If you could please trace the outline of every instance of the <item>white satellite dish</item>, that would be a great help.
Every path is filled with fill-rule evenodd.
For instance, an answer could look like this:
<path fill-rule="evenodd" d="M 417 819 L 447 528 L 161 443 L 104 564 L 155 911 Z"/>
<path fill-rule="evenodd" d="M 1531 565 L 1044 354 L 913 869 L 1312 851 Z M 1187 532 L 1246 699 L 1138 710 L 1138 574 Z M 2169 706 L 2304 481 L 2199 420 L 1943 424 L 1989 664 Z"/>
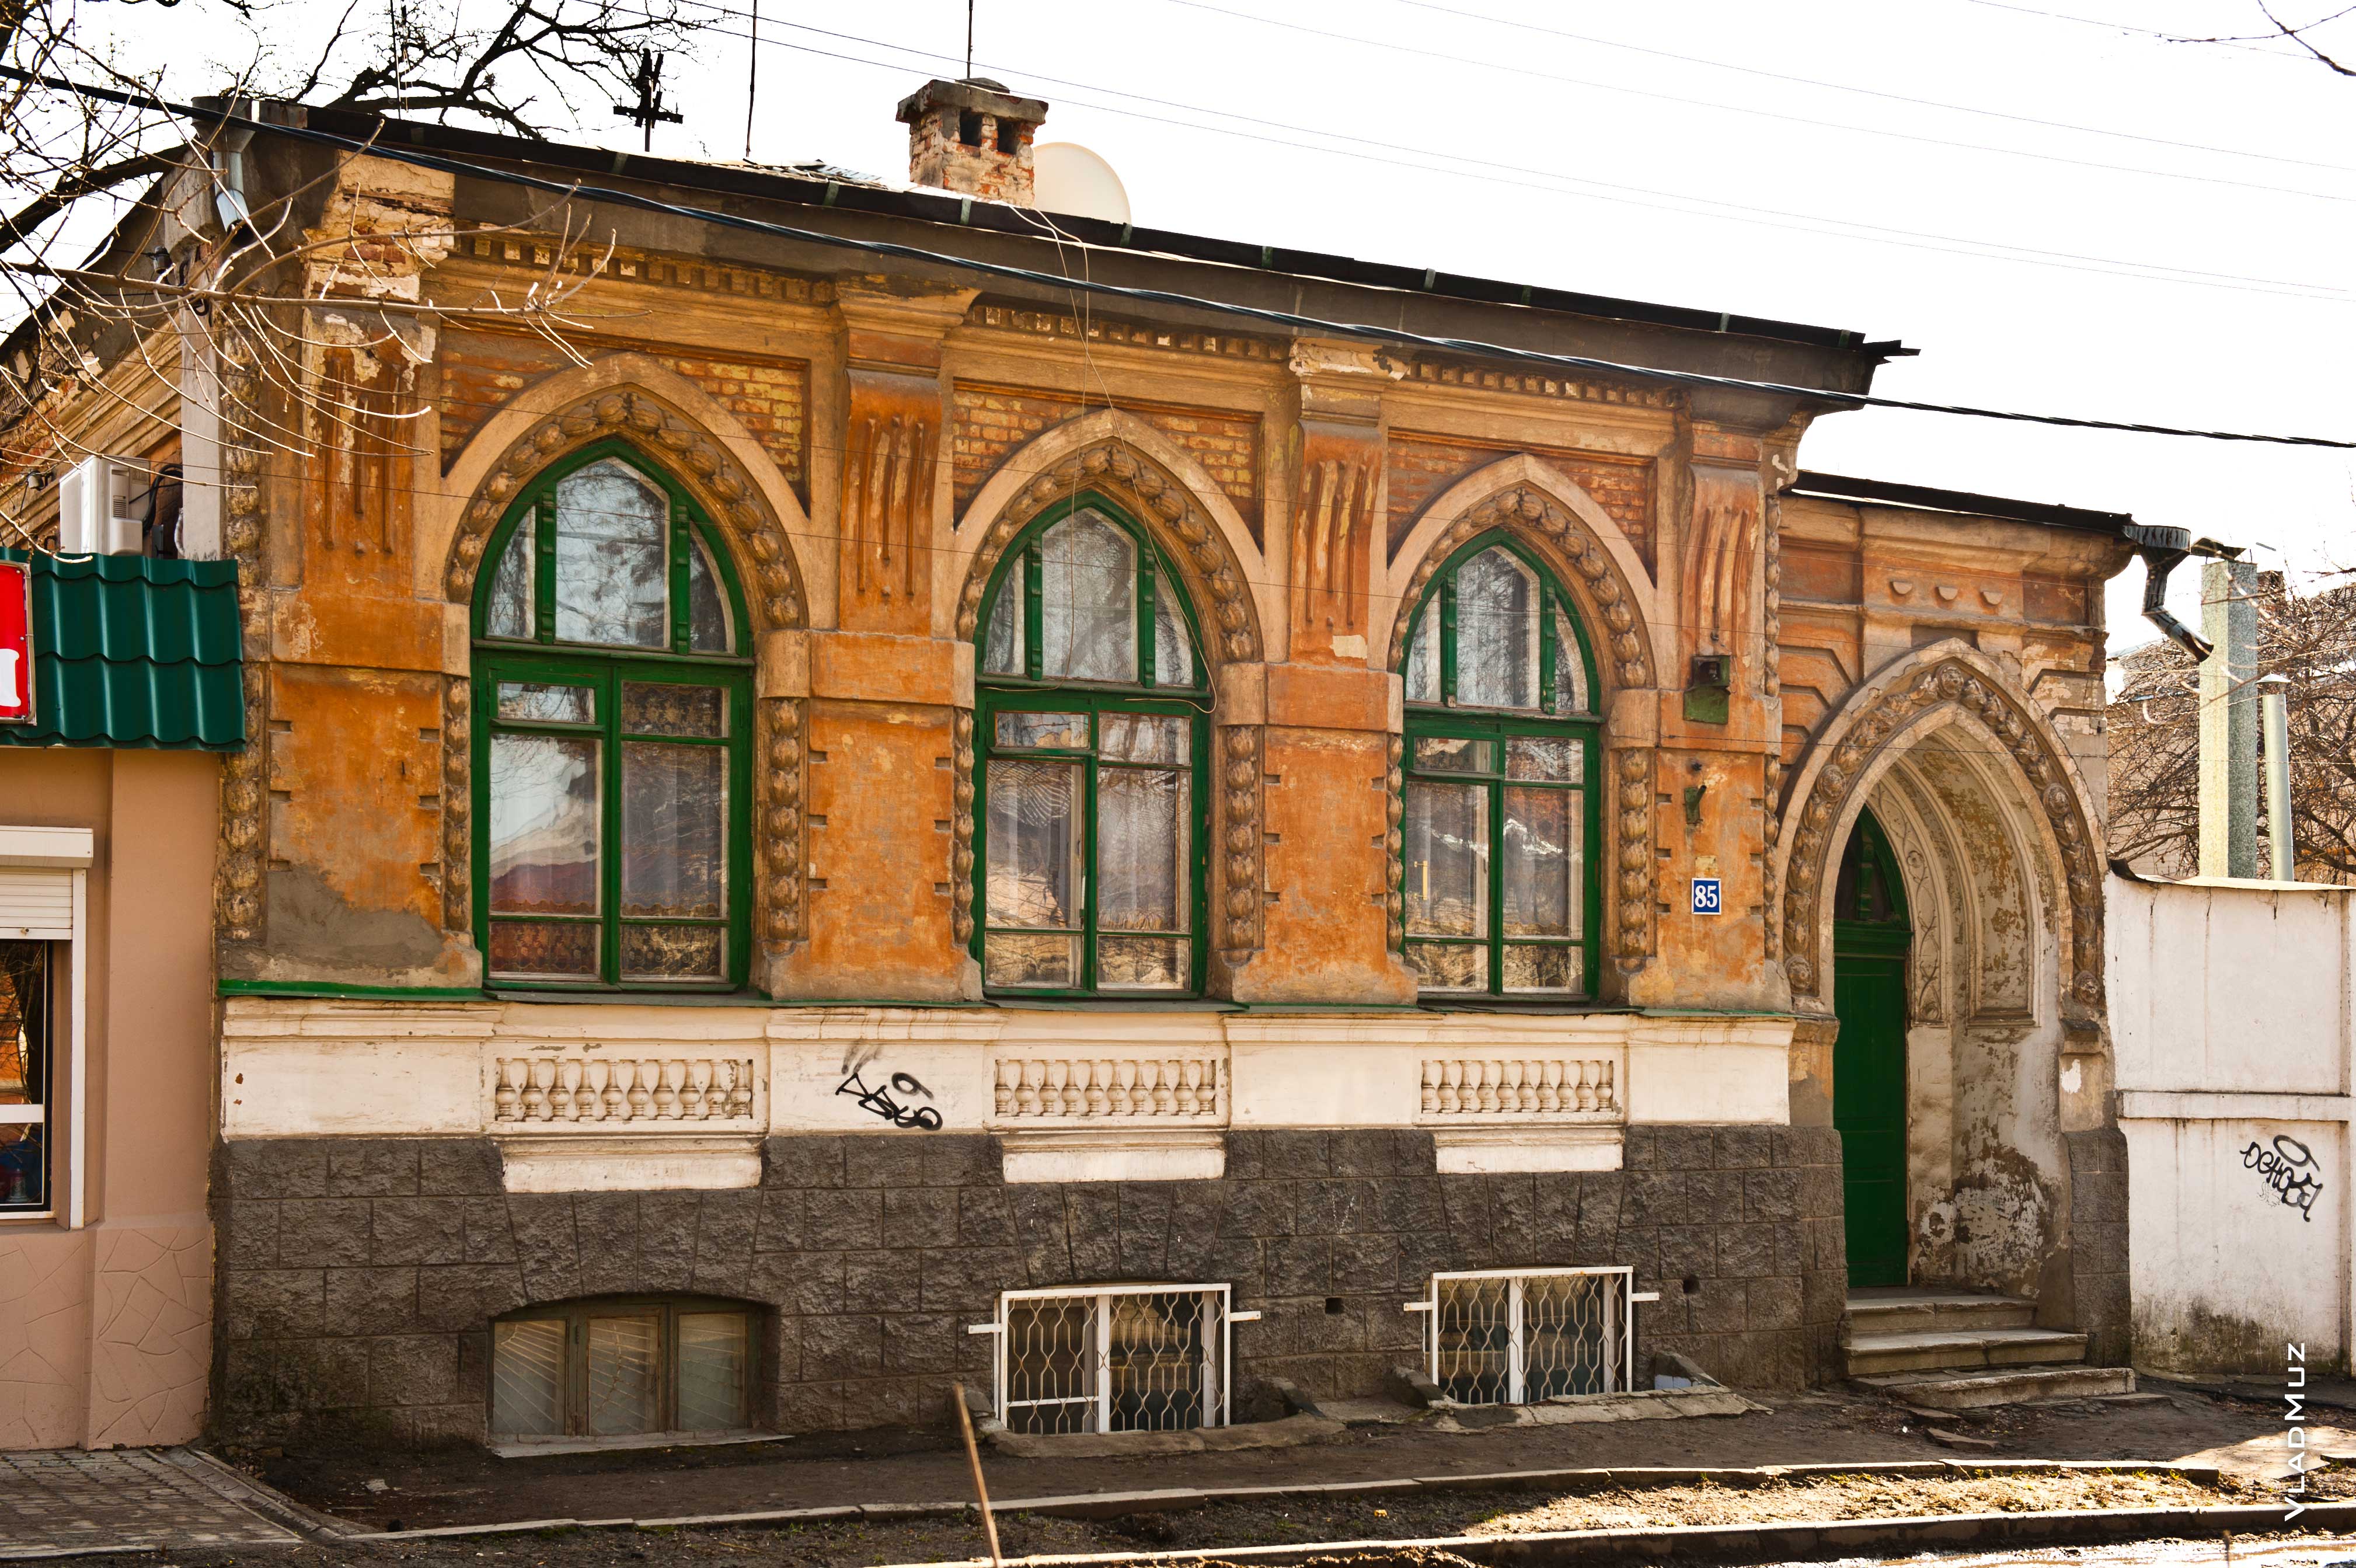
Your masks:
<path fill-rule="evenodd" d="M 1034 197 L 1038 207 L 1046 211 L 1092 218 L 1126 225 L 1131 219 L 1130 203 L 1122 182 L 1105 158 L 1078 144 L 1058 142 L 1033 145 Z"/>

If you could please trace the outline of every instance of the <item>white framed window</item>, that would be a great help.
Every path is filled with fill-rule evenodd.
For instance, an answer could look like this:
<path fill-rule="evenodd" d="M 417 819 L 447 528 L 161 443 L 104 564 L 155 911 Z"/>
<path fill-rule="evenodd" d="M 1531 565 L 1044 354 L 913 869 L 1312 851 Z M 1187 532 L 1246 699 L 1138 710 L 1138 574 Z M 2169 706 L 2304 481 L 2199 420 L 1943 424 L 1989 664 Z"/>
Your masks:
<path fill-rule="evenodd" d="M 62 1219 L 70 1229 L 84 1223 L 83 1094 L 85 1045 L 87 881 L 95 839 L 90 829 L 0 826 L 0 1220 Z"/>
<path fill-rule="evenodd" d="M 1001 1293 L 995 1320 L 969 1326 L 969 1333 L 995 1335 L 995 1409 L 1009 1432 L 1055 1434 L 1182 1430 L 1228 1425 L 1232 1323 L 1257 1320 L 1258 1312 L 1233 1312 L 1227 1284 L 1129 1283 Z"/>
<path fill-rule="evenodd" d="M 1451 1401 L 1468 1405 L 1534 1403 L 1556 1397 L 1627 1391 L 1633 1384 L 1633 1306 L 1658 1294 L 1634 1292 L 1632 1268 L 1617 1267 L 1477 1271 L 1433 1274 L 1426 1298 L 1407 1304 L 1406 1311 L 1423 1313 L 1429 1375 Z"/>

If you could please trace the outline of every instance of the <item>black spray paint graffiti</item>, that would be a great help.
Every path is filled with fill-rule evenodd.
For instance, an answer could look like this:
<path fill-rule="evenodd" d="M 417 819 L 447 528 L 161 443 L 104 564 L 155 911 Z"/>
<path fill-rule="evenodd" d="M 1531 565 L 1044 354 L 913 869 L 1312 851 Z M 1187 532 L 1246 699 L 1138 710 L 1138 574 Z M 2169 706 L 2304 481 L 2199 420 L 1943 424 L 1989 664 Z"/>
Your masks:
<path fill-rule="evenodd" d="M 2283 1205 L 2299 1209 L 2305 1221 L 2311 1222 L 2313 1206 L 2320 1193 L 2320 1168 L 2309 1149 L 2296 1139 L 2279 1135 L 2272 1138 L 2272 1148 L 2264 1148 L 2254 1139 L 2242 1153 L 2244 1167 L 2257 1171 Z"/>
<path fill-rule="evenodd" d="M 853 1095 L 862 1108 L 898 1127 L 937 1131 L 944 1125 L 939 1111 L 928 1106 L 906 1108 L 893 1096 L 934 1098 L 931 1090 L 912 1076 L 902 1071 L 891 1074 L 887 1087 L 870 1088 L 864 1083 L 862 1073 L 879 1053 L 879 1048 L 871 1045 L 854 1051 L 843 1063 L 845 1077 L 836 1091 L 838 1095 Z"/>

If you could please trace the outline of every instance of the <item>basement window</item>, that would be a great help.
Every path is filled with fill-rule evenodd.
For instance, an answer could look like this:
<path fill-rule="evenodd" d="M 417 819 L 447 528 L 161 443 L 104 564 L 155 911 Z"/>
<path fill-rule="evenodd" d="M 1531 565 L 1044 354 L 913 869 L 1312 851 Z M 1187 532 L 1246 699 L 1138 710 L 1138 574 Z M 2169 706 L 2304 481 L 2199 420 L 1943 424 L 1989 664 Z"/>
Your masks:
<path fill-rule="evenodd" d="M 742 1304 L 702 1298 L 607 1298 L 526 1309 L 494 1323 L 489 1431 L 493 1443 L 641 1439 L 659 1434 L 705 1435 L 750 1430 L 754 1358 L 754 1312 Z"/>
<path fill-rule="evenodd" d="M 1633 1290 L 1633 1270 L 1620 1267 L 1480 1272 L 1434 1274 L 1427 1298 L 1407 1304 L 1406 1311 L 1425 1313 L 1428 1373 L 1449 1399 L 1466 1406 L 1534 1403 L 1558 1397 L 1625 1391 L 1633 1385 L 1633 1307 L 1640 1297 Z"/>
<path fill-rule="evenodd" d="M 1066 1434 L 1184 1430 L 1228 1424 L 1229 1324 L 1257 1319 L 1258 1313 L 1232 1313 L 1229 1285 L 1140 1283 L 1001 1293 L 996 1320 L 969 1326 L 969 1333 L 996 1336 L 995 1408 L 1008 1431 L 1020 1434 Z"/>

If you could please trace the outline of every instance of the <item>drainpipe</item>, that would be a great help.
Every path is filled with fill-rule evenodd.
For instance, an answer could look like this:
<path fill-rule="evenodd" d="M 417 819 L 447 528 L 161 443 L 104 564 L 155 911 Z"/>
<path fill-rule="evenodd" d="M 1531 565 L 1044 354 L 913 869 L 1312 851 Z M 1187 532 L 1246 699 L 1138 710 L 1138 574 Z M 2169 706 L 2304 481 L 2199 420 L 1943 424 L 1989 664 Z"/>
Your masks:
<path fill-rule="evenodd" d="M 2295 881 L 2287 729 L 2286 700 L 2290 681 L 2279 672 L 2262 677 L 2257 683 L 2260 693 L 2269 844 L 2273 880 L 2280 882 Z"/>
<path fill-rule="evenodd" d="M 2135 545 L 2147 568 L 2146 586 L 2141 614 L 2166 636 L 2186 649 L 2197 661 L 2207 661 L 2213 650 L 2211 644 L 2176 618 L 2164 606 L 2169 574 L 2195 548 L 2188 529 L 2127 523 L 2122 530 L 2124 536 Z"/>

